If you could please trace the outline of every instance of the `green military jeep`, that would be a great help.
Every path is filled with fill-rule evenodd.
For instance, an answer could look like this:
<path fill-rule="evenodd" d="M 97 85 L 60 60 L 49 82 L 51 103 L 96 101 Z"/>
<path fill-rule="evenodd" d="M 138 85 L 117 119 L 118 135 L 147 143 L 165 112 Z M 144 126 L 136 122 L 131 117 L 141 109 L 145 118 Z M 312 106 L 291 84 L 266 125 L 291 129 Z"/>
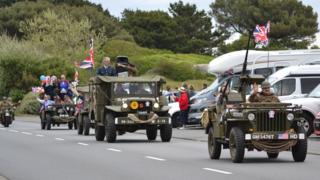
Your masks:
<path fill-rule="evenodd" d="M 269 158 L 277 158 L 280 151 L 292 150 L 293 159 L 297 162 L 302 162 L 305 160 L 307 151 L 307 139 L 303 126 L 302 112 L 300 107 L 285 103 L 247 103 L 245 100 L 246 98 L 244 89 L 241 93 L 231 91 L 226 88 L 215 105 L 206 109 L 203 119 L 208 137 L 208 148 L 210 159 L 220 159 L 221 148 L 230 149 L 231 158 L 235 163 L 239 163 L 243 161 L 246 147 L 249 151 L 257 150 L 266 152 Z M 241 76 L 242 87 L 247 87 L 254 82 L 260 83 L 265 79 L 261 76 L 255 75 L 247 76 Z M 227 88 L 230 85 L 227 82 Z"/>
<path fill-rule="evenodd" d="M 162 95 L 161 89 L 165 82 L 160 76 L 150 77 L 119 77 L 97 76 L 90 79 L 89 87 L 90 97 L 89 118 L 95 121 L 95 136 L 97 141 L 103 141 L 105 136 L 108 143 L 109 142 L 115 142 L 117 135 L 121 135 L 127 132 L 134 132 L 140 129 L 146 129 L 146 132 L 148 140 L 155 140 L 157 136 L 157 130 L 160 129 L 160 135 L 163 142 L 167 142 L 171 141 L 172 131 L 171 119 L 168 113 L 169 108 L 166 100 Z"/>

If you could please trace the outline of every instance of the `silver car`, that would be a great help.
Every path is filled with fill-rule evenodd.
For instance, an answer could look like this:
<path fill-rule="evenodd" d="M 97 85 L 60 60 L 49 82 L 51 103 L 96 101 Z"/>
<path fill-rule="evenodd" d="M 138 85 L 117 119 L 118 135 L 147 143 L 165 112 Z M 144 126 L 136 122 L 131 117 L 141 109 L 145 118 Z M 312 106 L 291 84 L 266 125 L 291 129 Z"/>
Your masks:
<path fill-rule="evenodd" d="M 309 136 L 313 133 L 315 129 L 315 125 L 317 127 L 316 130 L 318 133 L 320 127 L 319 127 L 320 113 L 320 83 L 315 89 L 311 91 L 311 93 L 306 96 L 306 97 L 294 99 L 287 100 L 281 101 L 283 102 L 295 104 L 300 105 L 302 106 L 303 114 L 303 115 L 305 119 L 305 129 L 307 133 L 308 137 Z M 316 122 L 315 119 L 318 119 Z"/>

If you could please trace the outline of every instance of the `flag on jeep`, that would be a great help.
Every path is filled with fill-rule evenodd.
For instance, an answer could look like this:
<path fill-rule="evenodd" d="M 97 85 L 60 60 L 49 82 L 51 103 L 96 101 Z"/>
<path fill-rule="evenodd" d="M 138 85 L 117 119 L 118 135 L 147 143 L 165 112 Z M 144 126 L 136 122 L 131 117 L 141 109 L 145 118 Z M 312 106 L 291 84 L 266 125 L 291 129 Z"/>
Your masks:
<path fill-rule="evenodd" d="M 83 60 L 79 63 L 78 67 L 82 69 L 89 69 L 94 67 L 94 57 L 93 42 L 93 38 L 91 38 L 89 44 L 90 49 L 89 52 L 89 56 Z"/>
<path fill-rule="evenodd" d="M 256 25 L 255 30 L 254 28 L 253 37 L 254 35 L 256 45 L 255 48 L 258 48 L 267 47 L 269 43 L 268 34 L 270 31 L 270 21 L 268 21 L 268 23 L 264 26 Z"/>

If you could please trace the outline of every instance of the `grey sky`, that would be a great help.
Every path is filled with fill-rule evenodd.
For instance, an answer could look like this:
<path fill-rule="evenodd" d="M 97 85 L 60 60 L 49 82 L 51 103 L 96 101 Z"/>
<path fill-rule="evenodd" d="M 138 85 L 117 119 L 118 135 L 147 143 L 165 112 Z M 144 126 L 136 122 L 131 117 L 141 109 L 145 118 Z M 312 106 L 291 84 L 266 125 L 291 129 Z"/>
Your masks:
<path fill-rule="evenodd" d="M 134 9 L 147 10 L 162 10 L 167 11 L 170 3 L 176 2 L 179 0 L 90 0 L 88 1 L 96 3 L 102 5 L 104 9 L 108 9 L 109 11 L 112 15 L 117 17 L 121 17 L 121 12 L 125 9 L 131 9 L 136 10 Z M 183 2 L 188 3 L 196 4 L 198 8 L 199 9 L 203 9 L 208 12 L 210 10 L 209 5 L 215 0 L 182 0 Z M 320 15 L 320 0 L 302 0 L 303 4 L 309 5 L 313 7 L 314 11 L 318 12 L 318 16 Z M 317 34 L 317 42 L 314 44 L 320 45 L 320 32 L 318 33 Z M 320 17 L 318 17 L 318 23 L 320 28 Z"/>

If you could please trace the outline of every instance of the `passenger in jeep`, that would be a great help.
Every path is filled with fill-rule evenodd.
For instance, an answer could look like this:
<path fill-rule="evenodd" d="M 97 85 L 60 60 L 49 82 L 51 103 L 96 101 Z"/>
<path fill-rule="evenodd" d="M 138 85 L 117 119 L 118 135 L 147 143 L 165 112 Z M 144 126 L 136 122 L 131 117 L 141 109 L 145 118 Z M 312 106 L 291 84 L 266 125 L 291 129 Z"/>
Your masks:
<path fill-rule="evenodd" d="M 270 87 L 271 86 L 269 82 L 265 81 L 261 83 L 262 92 L 258 92 L 258 86 L 255 82 L 253 85 L 253 93 L 250 95 L 249 100 L 251 102 L 280 102 L 280 101 L 277 96 L 272 93 Z"/>

